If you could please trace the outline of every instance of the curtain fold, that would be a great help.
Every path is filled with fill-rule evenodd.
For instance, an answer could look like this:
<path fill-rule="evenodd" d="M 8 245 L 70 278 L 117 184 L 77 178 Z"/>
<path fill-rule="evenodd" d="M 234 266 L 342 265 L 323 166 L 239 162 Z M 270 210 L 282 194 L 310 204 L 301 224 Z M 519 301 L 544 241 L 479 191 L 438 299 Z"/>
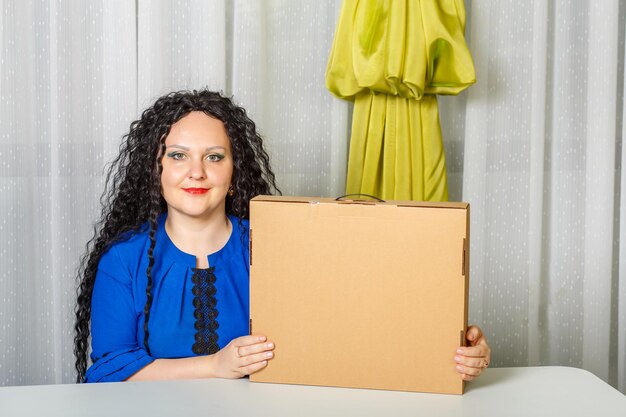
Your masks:
<path fill-rule="evenodd" d="M 136 112 L 134 47 L 126 47 L 135 39 L 133 3 L 114 4 L 93 2 L 76 4 L 60 1 L 1 1 L 0 5 L 1 25 L 0 132 L 0 196 L 0 293 L 3 299 L 0 308 L 0 385 L 11 385 L 69 382 L 74 379 L 72 342 L 74 283 L 75 266 L 91 232 L 92 223 L 98 213 L 98 196 L 102 189 L 102 168 L 116 151 L 119 139 L 128 125 L 126 111 Z"/>
<path fill-rule="evenodd" d="M 587 59 L 587 120 L 585 146 L 585 195 L 584 209 L 585 217 L 584 236 L 583 303 L 584 315 L 583 324 L 585 331 L 582 348 L 582 366 L 603 379 L 608 381 L 611 358 L 611 303 L 605 300 L 611 300 L 613 275 L 614 209 L 615 196 L 616 114 L 618 67 L 618 30 L 619 6 L 617 1 L 606 1 L 588 8 L 589 48 Z"/>
<path fill-rule="evenodd" d="M 235 101 L 251 111 L 270 152 L 280 188 L 287 194 L 335 196 L 344 193 L 348 104 L 329 97 L 323 83 L 325 65 L 340 2 L 335 0 L 294 2 L 288 1 L 138 1 L 0 0 L 0 233 L 0 386 L 73 382 L 73 312 L 76 268 L 98 214 L 105 166 L 117 155 L 119 143 L 132 121 L 159 96 L 169 91 L 207 87 L 233 94 Z M 257 72 L 260 63 L 267 61 L 269 70 Z"/>
<path fill-rule="evenodd" d="M 530 5 L 512 1 L 475 2 L 471 4 L 468 42 L 475 61 L 478 82 L 469 90 L 463 107 L 444 102 L 441 111 L 446 137 L 447 159 L 463 158 L 463 162 L 455 167 L 462 175 L 462 194 L 457 196 L 472 206 L 472 273 L 470 296 L 470 320 L 481 324 L 491 342 L 495 366 L 558 365 L 579 367 L 588 370 L 626 393 L 626 367 L 624 276 L 623 176 L 624 40 L 624 6 L 616 0 L 596 4 L 562 0 L 549 2 L 535 1 Z M 465 116 L 459 123 L 459 113 Z"/>
<path fill-rule="evenodd" d="M 216 90 L 225 89 L 227 68 L 226 53 L 226 0 L 185 0 L 163 1 L 137 0 L 136 22 L 137 36 L 136 52 L 138 63 L 137 71 L 139 75 L 137 82 L 139 111 L 151 105 L 157 98 L 166 93 L 185 88 L 197 89 L 207 87 Z"/>
<path fill-rule="evenodd" d="M 267 143 L 280 189 L 287 194 L 312 196 L 320 195 L 337 197 L 344 194 L 347 151 L 348 104 L 334 99 L 324 89 L 324 71 L 341 0 L 291 2 L 283 0 L 271 1 L 245 0 L 234 3 L 233 13 L 232 76 L 232 94 L 247 109 L 263 135 L 268 138 Z"/>

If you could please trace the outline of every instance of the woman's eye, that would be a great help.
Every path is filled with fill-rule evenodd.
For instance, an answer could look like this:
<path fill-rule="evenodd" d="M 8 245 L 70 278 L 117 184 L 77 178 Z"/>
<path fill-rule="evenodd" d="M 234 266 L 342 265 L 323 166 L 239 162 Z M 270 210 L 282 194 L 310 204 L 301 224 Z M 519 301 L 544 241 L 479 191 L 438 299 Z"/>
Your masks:
<path fill-rule="evenodd" d="M 185 158 L 185 154 L 181 152 L 172 152 L 167 154 L 168 157 L 173 159 L 176 160 L 182 160 Z"/>
<path fill-rule="evenodd" d="M 224 155 L 220 154 L 210 154 L 205 158 L 209 161 L 214 162 L 222 161 L 220 160 L 224 159 Z"/>

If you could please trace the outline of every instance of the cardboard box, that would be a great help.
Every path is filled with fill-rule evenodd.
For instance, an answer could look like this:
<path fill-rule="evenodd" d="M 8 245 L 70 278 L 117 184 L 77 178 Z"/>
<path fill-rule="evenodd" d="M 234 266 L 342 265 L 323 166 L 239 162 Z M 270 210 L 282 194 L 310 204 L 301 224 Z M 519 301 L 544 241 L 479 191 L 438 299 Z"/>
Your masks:
<path fill-rule="evenodd" d="M 469 205 L 465 203 L 422 203 L 406 201 L 373 202 L 369 201 L 339 201 L 321 198 L 260 196 L 251 200 L 251 277 L 251 332 L 267 335 L 276 344 L 275 355 L 268 367 L 250 377 L 251 381 L 458 394 L 463 394 L 464 384 L 455 370 L 454 355 L 457 347 L 463 343 L 467 320 L 469 264 Z"/>

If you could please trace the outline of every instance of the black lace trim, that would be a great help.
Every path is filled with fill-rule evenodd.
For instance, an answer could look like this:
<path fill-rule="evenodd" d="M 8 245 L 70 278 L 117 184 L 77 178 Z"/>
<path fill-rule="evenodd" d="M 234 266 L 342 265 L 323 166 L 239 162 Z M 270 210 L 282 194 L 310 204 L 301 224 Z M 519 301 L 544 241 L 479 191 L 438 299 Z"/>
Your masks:
<path fill-rule="evenodd" d="M 195 325 L 196 332 L 195 337 L 195 342 L 192 347 L 192 351 L 196 354 L 211 354 L 215 353 L 219 350 L 217 330 L 219 326 L 217 320 L 218 312 L 216 308 L 216 300 L 215 296 L 216 292 L 215 284 L 216 278 L 213 272 L 215 267 L 207 269 L 194 269 L 192 277 L 193 287 L 192 292 L 194 296 L 193 303 L 195 308 L 194 315 L 196 320 Z"/>

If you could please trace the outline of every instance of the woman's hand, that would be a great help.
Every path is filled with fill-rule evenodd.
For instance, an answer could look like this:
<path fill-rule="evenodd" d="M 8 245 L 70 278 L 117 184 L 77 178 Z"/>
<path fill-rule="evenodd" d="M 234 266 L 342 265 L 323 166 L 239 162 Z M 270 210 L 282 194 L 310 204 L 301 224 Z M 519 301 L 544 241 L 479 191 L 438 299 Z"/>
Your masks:
<path fill-rule="evenodd" d="M 254 373 L 267 366 L 268 362 L 273 356 L 274 344 L 264 336 L 260 335 L 251 335 L 237 338 L 233 340 L 226 346 L 212 356 L 213 366 L 213 376 L 223 378 L 235 379 Z"/>
<path fill-rule="evenodd" d="M 456 370 L 460 373 L 463 380 L 470 381 L 480 376 L 483 370 L 488 367 L 491 359 L 491 350 L 481 329 L 477 326 L 470 326 L 466 333 L 467 347 L 459 347 L 454 358 L 456 365 Z"/>

